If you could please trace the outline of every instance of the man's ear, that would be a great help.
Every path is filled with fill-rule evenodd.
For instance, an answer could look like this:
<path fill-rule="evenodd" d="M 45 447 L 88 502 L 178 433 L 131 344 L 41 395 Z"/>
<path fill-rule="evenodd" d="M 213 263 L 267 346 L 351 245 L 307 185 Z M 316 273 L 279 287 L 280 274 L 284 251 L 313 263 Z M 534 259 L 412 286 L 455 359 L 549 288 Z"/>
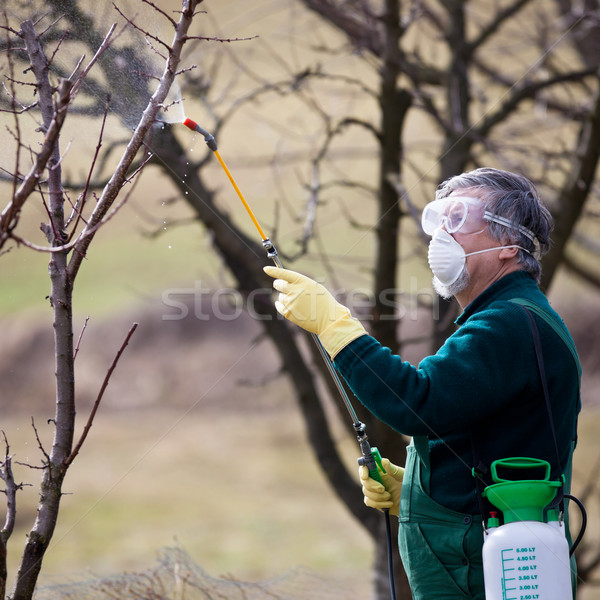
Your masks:
<path fill-rule="evenodd" d="M 512 246 L 514 247 L 505 248 L 501 249 L 501 250 L 498 256 L 500 260 L 510 260 L 516 257 L 517 254 L 520 248 Z"/>

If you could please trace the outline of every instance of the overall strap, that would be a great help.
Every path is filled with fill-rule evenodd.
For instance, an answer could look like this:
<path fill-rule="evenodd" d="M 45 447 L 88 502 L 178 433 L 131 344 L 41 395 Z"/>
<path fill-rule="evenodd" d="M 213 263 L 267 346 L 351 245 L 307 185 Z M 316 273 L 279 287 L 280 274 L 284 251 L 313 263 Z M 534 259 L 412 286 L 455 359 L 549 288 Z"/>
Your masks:
<path fill-rule="evenodd" d="M 581 375 L 581 365 L 572 339 L 559 322 L 540 306 L 524 298 L 516 298 L 509 301 L 522 306 L 529 320 L 532 332 L 537 364 L 544 396 L 546 409 L 548 415 L 559 471 L 562 477 L 564 470 L 561 463 L 554 423 L 543 358 L 541 342 L 537 326 L 533 317 L 532 312 L 541 317 L 559 336 L 569 350 L 577 368 L 579 379 Z M 477 444 L 474 439 L 473 432 L 470 432 L 470 440 L 473 458 L 473 466 L 472 473 L 475 478 L 478 503 L 481 513 L 484 518 L 484 508 L 482 494 L 484 483 L 483 478 L 487 473 L 487 469 L 480 459 Z M 563 492 L 562 487 L 555 501 L 560 504 L 562 509 Z M 580 385 L 578 382 L 578 394 Z M 566 469 L 570 465 L 565 465 Z"/>
<path fill-rule="evenodd" d="M 556 333 L 567 347 L 572 356 L 576 366 L 579 378 L 581 378 L 581 374 L 582 370 L 580 361 L 573 340 L 561 323 L 552 315 L 539 305 L 525 298 L 514 298 L 509 301 L 511 302 L 520 305 L 524 308 L 528 309 L 544 320 Z"/>
<path fill-rule="evenodd" d="M 561 463 L 554 423 L 550 398 L 543 359 L 541 343 L 538 329 L 534 318 L 528 308 L 523 306 L 531 325 L 533 336 L 537 365 L 542 385 L 545 402 L 550 424 L 551 431 L 559 469 L 561 474 L 563 473 L 563 467 Z"/>
<path fill-rule="evenodd" d="M 562 485 L 558 489 L 555 498 L 551 504 L 545 509 L 554 508 L 558 508 L 563 515 L 565 511 L 564 498 L 564 488 L 565 480 L 564 475 L 565 469 L 568 465 L 563 466 L 560 458 L 551 405 L 543 359 L 541 342 L 538 329 L 533 316 L 527 307 L 523 306 L 523 308 L 527 314 L 531 327 L 533 335 L 536 358 L 544 395 L 556 456 L 559 473 Z M 569 457 L 568 462 L 571 462 Z"/>

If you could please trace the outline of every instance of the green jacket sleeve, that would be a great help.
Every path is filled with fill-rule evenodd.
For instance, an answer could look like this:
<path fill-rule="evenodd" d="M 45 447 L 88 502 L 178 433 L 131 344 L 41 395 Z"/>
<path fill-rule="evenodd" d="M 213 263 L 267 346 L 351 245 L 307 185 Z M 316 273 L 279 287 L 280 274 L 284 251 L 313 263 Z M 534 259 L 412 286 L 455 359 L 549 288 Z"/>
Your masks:
<path fill-rule="evenodd" d="M 369 336 L 358 338 L 338 354 L 335 364 L 361 403 L 380 419 L 397 431 L 406 435 L 425 435 L 439 437 L 462 430 L 500 410 L 529 388 L 537 374 L 529 326 L 523 309 L 508 302 L 495 302 L 486 309 L 473 315 L 449 338 L 437 353 L 424 359 L 416 366 L 402 360 Z"/>

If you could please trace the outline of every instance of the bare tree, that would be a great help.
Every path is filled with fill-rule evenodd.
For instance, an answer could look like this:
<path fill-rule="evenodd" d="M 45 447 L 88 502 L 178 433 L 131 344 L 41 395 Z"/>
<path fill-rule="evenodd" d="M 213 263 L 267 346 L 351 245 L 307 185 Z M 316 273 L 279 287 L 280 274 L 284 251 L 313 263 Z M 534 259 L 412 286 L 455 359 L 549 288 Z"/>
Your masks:
<path fill-rule="evenodd" d="M 29 533 L 10 597 L 14 600 L 26 600 L 32 597 L 40 570 L 57 522 L 65 475 L 84 442 L 109 379 L 136 326 L 132 326 L 105 377 L 85 428 L 75 444 L 75 415 L 76 411 L 72 297 L 75 282 L 83 260 L 97 232 L 127 198 L 123 191 L 124 185 L 135 181 L 147 160 L 143 160 L 132 170 L 178 71 L 182 48 L 188 39 L 188 31 L 195 15 L 198 0 L 185 0 L 175 19 L 147 0 L 143 3 L 172 26 L 173 40 L 166 42 L 146 30 L 145 35 L 161 47 L 164 56 L 163 70 L 153 93 L 146 98 L 143 109 L 123 153 L 90 212 L 85 210 L 89 189 L 85 186 L 76 202 L 67 197 L 63 186 L 60 132 L 87 76 L 103 54 L 109 51 L 116 25 L 92 43 L 93 57 L 84 67 L 85 58 L 81 57 L 70 74 L 65 75 L 57 65 L 63 38 L 55 38 L 53 24 L 42 14 L 36 19 L 25 19 L 20 25 L 13 24 L 4 11 L 5 52 L 10 73 L 6 78 L 9 98 L 5 109 L 15 117 L 10 131 L 15 145 L 15 168 L 11 174 L 13 193 L 0 215 L 0 250 L 14 250 L 15 245 L 49 253 L 50 299 L 53 316 L 55 353 L 56 395 L 52 449 L 46 450 L 38 436 L 39 449 L 42 455 L 37 517 Z M 0 537 L 0 598 L 5 596 L 7 543 L 13 529 L 19 486 L 13 478 L 8 442 L 5 437 L 6 455 L 1 465 L 7 500 L 6 521 Z M 41 200 L 47 211 L 48 222 L 41 226 L 49 245 L 43 246 L 30 242 L 19 233 L 20 218 L 25 203 L 34 197 Z M 39 115 L 42 143 L 25 135 L 22 115 L 34 111 Z M 27 59 L 29 78 L 16 77 L 14 64 Z M 20 101 L 22 88 L 35 90 L 29 103 Z M 137 27 L 135 21 L 117 8 L 129 27 Z M 70 203 L 71 215 L 65 213 L 65 203 Z M 95 167 L 94 159 L 88 172 L 91 177 Z"/>
<path fill-rule="evenodd" d="M 593 277 L 578 261 L 579 255 L 564 254 L 567 240 L 575 239 L 583 217 L 593 216 L 592 205 L 596 201 L 598 64 L 586 49 L 583 32 L 598 31 L 595 11 L 572 15 L 568 6 L 555 13 L 550 4 L 519 0 L 496 3 L 488 13 L 478 12 L 477 3 L 451 0 L 404 2 L 397 0 L 298 0 L 290 10 L 308 9 L 314 15 L 308 41 L 322 57 L 353 57 L 352 70 L 335 70 L 336 61 L 289 59 L 273 51 L 272 60 L 284 70 L 279 80 L 263 75 L 227 47 L 221 61 L 232 60 L 250 84 L 226 103 L 220 90 L 211 90 L 210 78 L 187 72 L 187 90 L 202 99 L 214 121 L 204 125 L 218 139 L 239 112 L 250 107 L 268 119 L 269 97 L 279 105 L 300 106 L 313 125 L 310 141 L 293 160 L 304 196 L 304 222 L 301 239 L 290 241 L 286 230 L 275 230 L 273 239 L 287 261 L 314 253 L 323 260 L 322 267 L 335 282 L 337 262 L 321 250 L 318 229 L 323 208 L 343 199 L 350 189 L 375 208 L 372 223 L 358 223 L 349 213 L 346 228 L 372 239 L 375 250 L 368 265 L 373 305 L 362 314 L 375 335 L 393 350 L 405 354 L 416 340 L 401 319 L 398 298 L 402 274 L 423 263 L 426 245 L 415 226 L 421 206 L 430 199 L 439 181 L 464 170 L 486 164 L 522 171 L 538 184 L 556 219 L 557 249 L 544 266 L 545 284 L 548 288 L 559 265 L 569 264 Z M 355 474 L 347 470 L 335 442 L 326 406 L 335 392 L 319 361 L 277 316 L 267 295 L 253 298 L 266 332 L 280 354 L 283 369 L 293 383 L 311 449 L 341 501 L 372 537 L 377 550 L 374 570 L 377 598 L 389 598 L 383 518 L 364 507 Z M 261 271 L 265 261 L 263 248 L 220 205 L 204 174 L 213 154 L 207 149 L 201 160 L 192 161 L 170 125 L 156 129 L 146 142 L 152 153 L 150 162 L 168 176 L 212 236 L 214 247 L 244 294 L 271 286 Z M 418 340 L 436 349 L 451 329 L 456 305 L 430 303 L 422 307 L 433 312 L 419 331 Z M 372 439 L 394 462 L 403 462 L 404 450 L 395 433 L 361 412 Z M 344 161 L 348 155 L 340 150 L 348 136 L 360 137 L 363 162 L 378 165 L 370 181 L 358 180 Z M 49 0 L 52 14 L 63 18 L 77 36 L 76 24 L 84 17 L 74 1 Z M 364 98 L 369 112 L 340 111 L 327 101 L 326 85 L 342 97 Z M 120 56 L 106 51 L 97 60 L 107 79 Z M 411 597 L 395 552 L 398 598 Z M 106 93 L 99 82 L 93 82 L 96 99 Z M 589 550 L 592 569 L 599 549 Z M 89 35 L 80 41 L 98 46 Z M 126 102 L 120 114 L 126 124 Z M 284 197 L 276 206 L 283 211 Z"/>

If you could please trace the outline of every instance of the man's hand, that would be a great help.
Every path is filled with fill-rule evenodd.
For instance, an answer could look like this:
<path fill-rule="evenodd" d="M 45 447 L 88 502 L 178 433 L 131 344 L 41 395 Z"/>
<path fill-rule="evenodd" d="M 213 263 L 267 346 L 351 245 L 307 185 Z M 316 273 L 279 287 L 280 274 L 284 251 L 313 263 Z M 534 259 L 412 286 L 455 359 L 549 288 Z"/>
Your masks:
<path fill-rule="evenodd" d="M 265 272 L 275 279 L 272 287 L 280 293 L 275 305 L 277 311 L 293 323 L 318 336 L 325 349 L 332 358 L 344 347 L 358 337 L 366 333 L 360 322 L 352 317 L 348 308 L 338 302 L 324 286 L 301 274 L 285 269 L 270 266 L 263 268 Z"/>
<path fill-rule="evenodd" d="M 386 473 L 380 473 L 383 485 L 370 477 L 369 472 L 366 466 L 359 466 L 359 475 L 364 497 L 364 502 L 367 506 L 381 510 L 388 509 L 391 515 L 399 516 L 399 506 L 402 484 L 404 473 L 404 468 L 394 465 L 386 458 L 382 458 L 382 466 Z"/>

